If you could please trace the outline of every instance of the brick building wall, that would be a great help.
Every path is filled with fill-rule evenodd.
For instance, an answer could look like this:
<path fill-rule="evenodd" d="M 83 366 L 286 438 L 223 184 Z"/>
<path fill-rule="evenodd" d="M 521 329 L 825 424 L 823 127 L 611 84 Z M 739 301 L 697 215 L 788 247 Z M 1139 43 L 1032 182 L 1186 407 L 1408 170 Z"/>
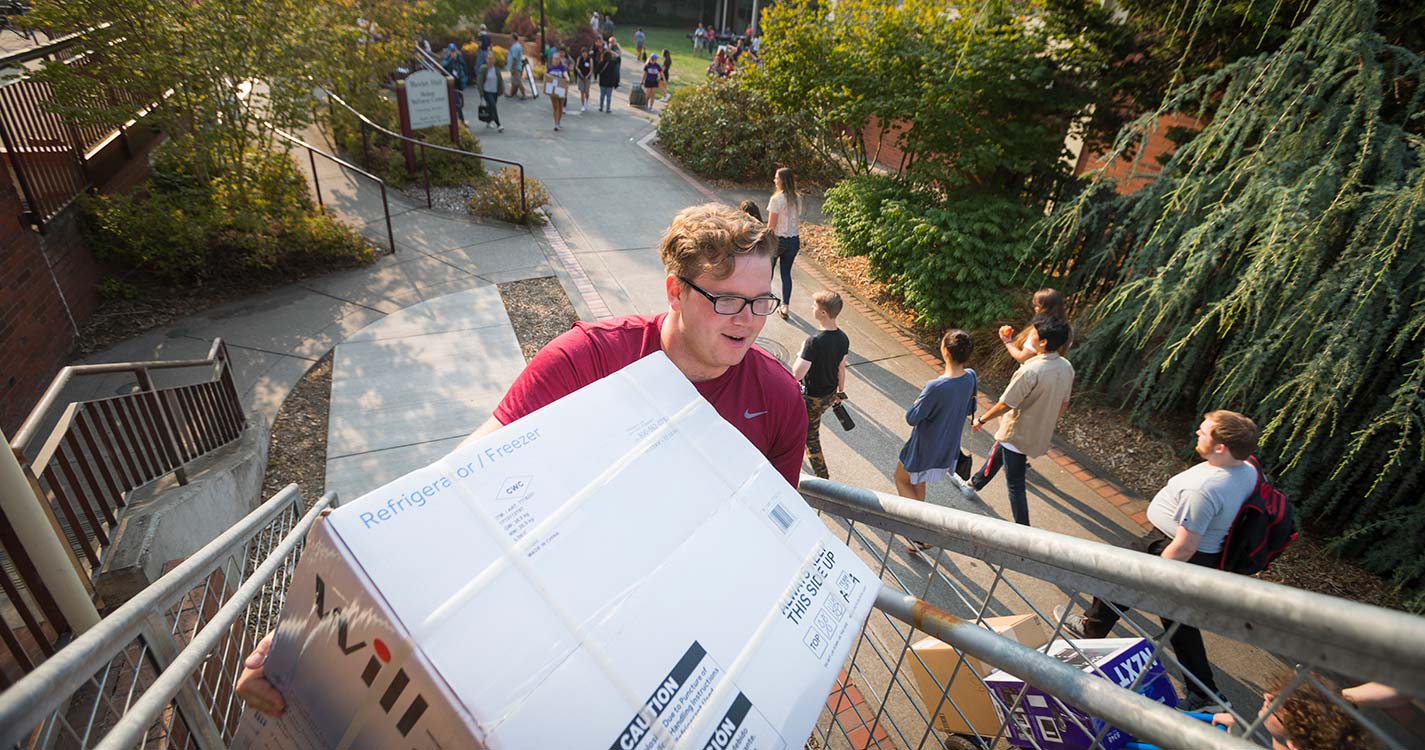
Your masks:
<path fill-rule="evenodd" d="M 22 206 L 11 179 L 0 179 L 0 424 L 8 437 L 13 435 L 59 369 L 69 362 L 76 345 L 76 334 L 70 315 L 82 325 L 97 305 L 98 267 L 79 233 L 77 210 L 73 206 L 54 219 L 41 236 L 22 224 Z"/>

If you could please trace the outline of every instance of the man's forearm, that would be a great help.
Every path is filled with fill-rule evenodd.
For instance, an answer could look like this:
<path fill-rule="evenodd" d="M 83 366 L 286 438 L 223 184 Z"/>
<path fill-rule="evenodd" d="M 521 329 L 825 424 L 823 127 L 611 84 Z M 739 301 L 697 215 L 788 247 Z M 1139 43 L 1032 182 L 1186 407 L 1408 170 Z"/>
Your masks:
<path fill-rule="evenodd" d="M 994 419 L 1008 411 L 1011 408 L 1002 401 L 999 401 L 984 412 L 979 418 L 982 423 Z"/>
<path fill-rule="evenodd" d="M 1163 558 L 1187 562 L 1196 551 L 1183 544 L 1180 544 L 1178 540 L 1173 540 L 1160 554 Z"/>
<path fill-rule="evenodd" d="M 458 444 L 457 449 L 462 448 L 499 429 L 504 426 L 493 415 L 489 419 Z"/>

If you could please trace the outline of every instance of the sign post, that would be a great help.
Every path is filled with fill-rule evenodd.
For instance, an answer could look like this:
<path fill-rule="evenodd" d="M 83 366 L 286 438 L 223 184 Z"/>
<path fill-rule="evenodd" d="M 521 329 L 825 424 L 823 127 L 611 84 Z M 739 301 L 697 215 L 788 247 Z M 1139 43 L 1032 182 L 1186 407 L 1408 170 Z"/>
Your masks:
<path fill-rule="evenodd" d="M 409 99 L 405 80 L 401 80 L 396 83 L 400 129 L 401 134 L 407 138 L 413 137 L 409 104 Z M 414 148 L 408 140 L 402 140 L 402 149 L 408 174 L 414 175 L 415 170 Z"/>

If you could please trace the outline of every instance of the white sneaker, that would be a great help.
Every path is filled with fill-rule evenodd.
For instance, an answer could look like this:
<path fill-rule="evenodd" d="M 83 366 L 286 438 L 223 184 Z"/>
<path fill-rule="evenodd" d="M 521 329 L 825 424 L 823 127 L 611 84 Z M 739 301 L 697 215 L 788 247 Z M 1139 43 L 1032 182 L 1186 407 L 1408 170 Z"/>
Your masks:
<path fill-rule="evenodd" d="M 1067 632 L 1075 638 L 1084 638 L 1084 633 L 1085 617 L 1083 614 L 1067 612 L 1067 607 L 1063 605 L 1056 605 L 1053 611 L 1055 622 L 1063 622 L 1063 630 Z"/>
<path fill-rule="evenodd" d="M 582 113 L 587 111 L 587 105 L 581 105 L 581 109 L 580 112 Z"/>
<path fill-rule="evenodd" d="M 666 102 L 670 100 L 671 96 L 671 94 L 665 94 L 660 100 Z"/>

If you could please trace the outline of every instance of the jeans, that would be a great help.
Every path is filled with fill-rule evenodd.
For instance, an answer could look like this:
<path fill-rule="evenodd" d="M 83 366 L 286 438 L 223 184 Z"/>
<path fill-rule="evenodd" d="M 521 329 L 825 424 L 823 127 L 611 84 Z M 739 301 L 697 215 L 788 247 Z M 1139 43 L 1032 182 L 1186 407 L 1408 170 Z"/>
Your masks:
<path fill-rule="evenodd" d="M 791 269 L 800 247 L 799 236 L 778 237 L 778 265 L 780 270 L 782 285 L 782 304 L 790 306 L 792 287 Z"/>
<path fill-rule="evenodd" d="M 1214 680 L 1212 667 L 1206 653 L 1200 630 L 1186 625 L 1180 625 L 1171 640 L 1174 653 L 1182 667 L 1213 693 L 1219 692 Z M 1085 637 L 1100 638 L 1107 636 L 1120 617 L 1119 611 L 1126 611 L 1127 607 L 1114 604 L 1118 611 L 1096 597 L 1085 613 Z M 1130 549 L 1157 556 L 1170 544 L 1171 539 L 1161 531 L 1155 528 L 1130 545 Z M 1208 553 L 1198 552 L 1189 559 L 1188 563 L 1217 569 L 1221 556 L 1220 552 Z M 1190 697 L 1202 697 L 1203 689 L 1188 681 L 1187 692 Z M 1163 618 L 1162 623 L 1165 630 L 1173 627 L 1173 621 Z"/>
<path fill-rule="evenodd" d="M 970 483 L 977 491 L 985 487 L 1003 465 L 1005 471 L 1007 488 L 1014 521 L 1021 525 L 1030 526 L 1027 504 L 1026 485 L 1027 457 L 1022 453 L 1004 448 L 1001 443 L 996 442 L 982 467 L 972 475 Z"/>
<path fill-rule="evenodd" d="M 494 92 L 482 92 L 483 97 L 489 112 L 490 117 L 497 127 L 501 126 L 498 114 L 497 107 L 498 94 Z"/>
<path fill-rule="evenodd" d="M 599 103 L 598 107 L 600 111 L 611 111 L 611 106 L 613 87 L 605 86 L 600 86 Z"/>

